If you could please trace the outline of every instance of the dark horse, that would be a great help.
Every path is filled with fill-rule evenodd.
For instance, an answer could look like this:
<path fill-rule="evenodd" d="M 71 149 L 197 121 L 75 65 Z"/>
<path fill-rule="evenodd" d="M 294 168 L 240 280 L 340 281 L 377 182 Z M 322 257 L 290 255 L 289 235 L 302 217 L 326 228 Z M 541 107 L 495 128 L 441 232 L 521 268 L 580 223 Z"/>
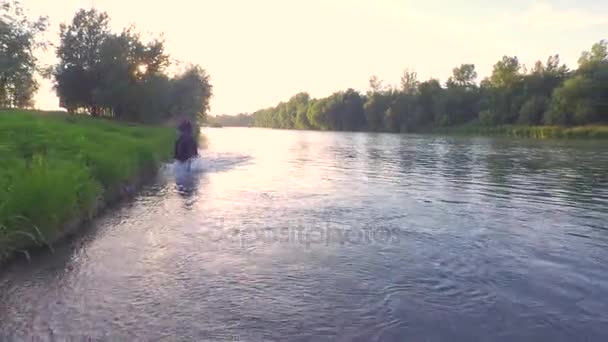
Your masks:
<path fill-rule="evenodd" d="M 178 161 L 182 163 L 188 162 L 188 170 L 189 168 L 191 159 L 198 156 L 198 144 L 195 137 L 194 137 L 192 124 L 189 120 L 185 120 L 179 125 L 178 129 L 180 134 L 175 144 L 174 154 L 174 158 Z"/>

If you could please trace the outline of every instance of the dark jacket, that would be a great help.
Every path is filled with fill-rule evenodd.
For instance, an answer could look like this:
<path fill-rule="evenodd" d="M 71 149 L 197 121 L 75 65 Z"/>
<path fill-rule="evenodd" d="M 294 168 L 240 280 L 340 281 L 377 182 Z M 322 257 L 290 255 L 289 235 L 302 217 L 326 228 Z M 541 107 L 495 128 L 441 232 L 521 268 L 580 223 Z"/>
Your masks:
<path fill-rule="evenodd" d="M 198 145 L 196 140 L 192 133 L 186 129 L 182 129 L 180 135 L 175 144 L 174 157 L 177 160 L 183 162 L 188 160 L 198 155 Z"/>

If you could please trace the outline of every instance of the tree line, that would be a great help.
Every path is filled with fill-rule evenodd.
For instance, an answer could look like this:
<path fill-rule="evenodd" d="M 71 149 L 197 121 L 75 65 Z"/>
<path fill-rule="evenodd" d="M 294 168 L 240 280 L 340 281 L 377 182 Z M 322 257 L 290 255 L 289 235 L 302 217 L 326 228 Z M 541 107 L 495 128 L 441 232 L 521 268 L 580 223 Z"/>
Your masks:
<path fill-rule="evenodd" d="M 208 123 L 213 126 L 238 127 L 248 127 L 253 125 L 253 117 L 249 114 L 245 113 L 241 113 L 237 115 L 229 115 L 225 114 L 213 116 L 208 116 Z"/>
<path fill-rule="evenodd" d="M 491 75 L 478 83 L 474 64 L 463 64 L 453 69 L 453 75 L 443 85 L 435 78 L 420 82 L 415 71 L 405 69 L 399 86 L 383 86 L 383 82 L 373 75 L 369 80 L 370 89 L 364 94 L 352 89 L 337 92 L 325 98 L 311 98 L 307 92 L 299 93 L 274 107 L 259 110 L 251 115 L 255 126 L 275 128 L 350 131 L 414 132 L 471 123 L 490 126 L 511 124 L 530 125 L 580 125 L 608 123 L 608 43 L 604 39 L 580 56 L 577 70 L 571 70 L 560 61 L 559 55 L 550 56 L 545 63 L 539 61 L 529 70 L 515 57 L 505 56 L 494 65 Z"/>
<path fill-rule="evenodd" d="M 204 69 L 197 65 L 189 65 L 175 75 L 170 75 L 168 70 L 172 63 L 165 49 L 164 41 L 156 38 L 146 43 L 132 26 L 116 34 L 109 29 L 110 20 L 108 14 L 94 9 L 77 11 L 71 21 L 60 26 L 59 41 L 56 52 L 59 62 L 51 66 L 40 66 L 35 56 L 35 49 L 48 47 L 50 43 L 40 38 L 48 29 L 48 18 L 29 19 L 17 0 L 0 0 L 0 108 L 31 108 L 34 104 L 33 98 L 39 86 L 35 78 L 38 73 L 52 80 L 62 108 L 69 112 L 136 122 L 162 122 L 178 116 L 186 116 L 201 121 L 205 120 L 212 92 L 209 76 Z"/>

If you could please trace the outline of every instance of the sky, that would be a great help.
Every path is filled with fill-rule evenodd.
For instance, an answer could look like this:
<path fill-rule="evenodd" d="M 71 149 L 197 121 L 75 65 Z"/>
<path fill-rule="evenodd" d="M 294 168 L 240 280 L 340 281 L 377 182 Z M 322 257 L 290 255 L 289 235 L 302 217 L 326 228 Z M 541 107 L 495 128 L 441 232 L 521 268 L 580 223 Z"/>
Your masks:
<path fill-rule="evenodd" d="M 211 115 L 236 114 L 273 106 L 299 92 L 306 91 L 313 97 L 325 97 L 336 91 L 352 88 L 362 91 L 367 90 L 370 76 L 375 75 L 387 84 L 398 85 L 404 69 L 415 70 L 422 81 L 432 77 L 445 82 L 455 66 L 465 63 L 475 63 L 480 79 L 491 74 L 492 67 L 503 55 L 516 56 L 525 64 L 531 66 L 539 59 L 545 61 L 549 55 L 558 54 L 569 67 L 574 68 L 581 53 L 600 40 L 608 38 L 608 1 L 582 0 L 506 1 L 484 0 L 177 0 L 168 1 L 147 0 L 21 0 L 32 16 L 47 15 L 52 25 L 46 37 L 57 44 L 60 23 L 68 23 L 78 9 L 94 7 L 109 14 L 112 28 L 117 32 L 132 24 L 143 33 L 164 34 L 167 52 L 176 60 L 200 65 L 210 74 L 214 95 L 211 104 Z M 58 101 L 49 81 L 44 81 L 36 99 L 38 109 L 59 109 Z M 54 50 L 38 53 L 41 63 L 55 63 Z"/>

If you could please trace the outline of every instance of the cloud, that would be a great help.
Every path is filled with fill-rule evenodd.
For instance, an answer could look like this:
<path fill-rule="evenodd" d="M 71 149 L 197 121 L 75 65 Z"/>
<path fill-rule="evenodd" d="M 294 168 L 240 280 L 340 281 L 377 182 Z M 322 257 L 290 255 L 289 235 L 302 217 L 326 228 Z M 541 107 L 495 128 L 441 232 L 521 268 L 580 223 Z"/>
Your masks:
<path fill-rule="evenodd" d="M 519 15 L 515 16 L 515 23 L 535 29 L 552 29 L 581 30 L 590 29 L 599 26 L 608 25 L 608 15 L 597 14 L 578 9 L 562 9 L 556 8 L 547 3 L 541 2 L 535 4 Z"/>

